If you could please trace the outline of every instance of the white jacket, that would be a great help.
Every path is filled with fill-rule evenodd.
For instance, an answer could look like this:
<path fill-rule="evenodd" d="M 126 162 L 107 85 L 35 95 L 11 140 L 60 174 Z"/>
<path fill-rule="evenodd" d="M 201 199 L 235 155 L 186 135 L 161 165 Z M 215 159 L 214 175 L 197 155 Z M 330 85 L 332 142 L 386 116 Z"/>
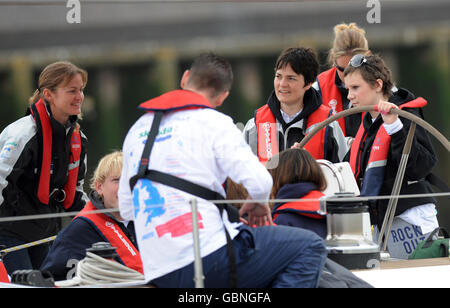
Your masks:
<path fill-rule="evenodd" d="M 228 175 L 233 181 L 244 185 L 254 200 L 268 199 L 272 185 L 272 178 L 266 169 L 258 160 L 244 140 L 240 130 L 236 127 L 231 118 L 215 110 L 207 109 L 186 110 L 169 113 L 162 118 L 158 135 L 153 146 L 149 168 L 175 175 L 225 195 L 223 185 Z M 137 170 L 145 142 L 153 120 L 153 113 L 146 113 L 132 126 L 125 139 L 123 146 L 124 161 L 119 190 L 119 206 L 122 217 L 126 220 L 135 220 L 135 224 L 139 249 L 143 260 L 145 279 L 149 281 L 192 263 L 194 259 L 191 212 L 190 201 L 194 196 L 164 185 L 140 179 L 131 193 L 129 183 L 130 178 L 137 174 Z M 216 206 L 202 199 L 198 199 L 200 249 L 202 258 L 227 244 L 222 219 Z M 230 223 L 224 211 L 224 223 L 233 239 L 238 233 L 239 223 Z"/>

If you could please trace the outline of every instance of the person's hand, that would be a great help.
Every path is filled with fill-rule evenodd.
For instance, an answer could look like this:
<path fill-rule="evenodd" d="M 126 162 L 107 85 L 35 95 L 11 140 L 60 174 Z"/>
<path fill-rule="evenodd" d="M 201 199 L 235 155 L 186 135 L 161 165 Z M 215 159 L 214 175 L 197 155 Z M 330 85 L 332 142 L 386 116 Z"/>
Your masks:
<path fill-rule="evenodd" d="M 291 149 L 302 149 L 300 147 L 300 143 L 296 142 L 291 146 Z"/>
<path fill-rule="evenodd" d="M 378 107 L 378 111 L 381 113 L 384 123 L 388 124 L 392 124 L 393 123 L 398 119 L 398 115 L 393 113 L 390 113 L 391 109 L 398 109 L 398 106 L 394 104 L 387 101 L 380 100 L 377 106 Z"/>
<path fill-rule="evenodd" d="M 248 215 L 248 226 L 263 226 L 268 224 L 272 226 L 272 221 L 270 207 L 266 204 L 262 204 L 250 201 L 252 200 L 248 199 L 249 201 L 245 202 L 242 206 L 239 211 L 240 217 L 247 213 Z"/>

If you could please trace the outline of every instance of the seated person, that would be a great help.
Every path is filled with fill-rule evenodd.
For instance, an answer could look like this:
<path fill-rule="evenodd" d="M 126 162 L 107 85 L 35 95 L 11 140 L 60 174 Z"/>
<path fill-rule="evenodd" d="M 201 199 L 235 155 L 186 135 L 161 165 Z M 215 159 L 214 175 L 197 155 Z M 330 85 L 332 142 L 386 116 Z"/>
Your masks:
<path fill-rule="evenodd" d="M 101 159 L 94 173 L 91 184 L 92 191 L 89 195 L 90 201 L 78 215 L 59 233 L 40 269 L 47 270 L 51 272 L 55 280 L 61 280 L 70 279 L 76 272 L 71 268 L 86 256 L 86 249 L 98 242 L 110 242 L 118 254 L 117 261 L 143 274 L 141 258 L 136 245 L 133 223 L 124 221 L 121 217 L 119 212 L 97 213 L 91 214 L 87 212 L 104 209 L 118 209 L 118 198 L 117 194 L 122 167 L 122 152 L 116 151 L 105 156 Z"/>
<path fill-rule="evenodd" d="M 306 201 L 292 202 L 278 202 L 272 205 L 272 216 L 274 224 L 299 227 L 313 231 L 324 239 L 327 234 L 327 230 L 326 217 L 317 213 L 320 208 L 319 198 L 325 195 L 321 191 L 325 190 L 327 183 L 324 175 L 319 165 L 309 152 L 303 149 L 289 149 L 280 153 L 272 160 L 277 161 L 277 165 L 270 169 L 271 165 L 270 160 L 267 166 L 273 178 L 273 187 L 271 193 L 271 199 L 303 199 Z"/>
<path fill-rule="evenodd" d="M 286 168 L 293 166 L 292 161 L 303 162 L 303 167 L 297 168 L 298 170 L 307 172 L 309 166 L 312 174 L 318 175 L 309 177 L 313 183 L 322 190 L 326 189 L 325 179 L 322 170 L 318 164 L 306 150 L 300 149 L 291 149 L 280 153 L 282 163 L 277 170 L 274 169 L 270 170 L 274 176 L 274 183 L 282 183 L 275 178 L 280 179 L 283 171 L 287 174 L 293 174 L 292 169 Z M 327 257 L 319 282 L 318 288 L 366 288 L 373 286 L 360 279 L 344 267 Z M 293 207 L 291 213 L 289 203 L 286 203 L 286 212 L 280 208 L 284 205 L 280 203 L 278 209 L 274 210 L 275 217 L 274 225 L 278 224 L 305 228 L 311 230 L 325 238 L 327 234 L 326 218 L 321 216 L 318 220 L 307 216 L 302 216 L 301 212 L 296 212 Z M 248 196 L 248 192 L 242 184 L 238 184 L 227 178 L 226 186 L 227 200 L 245 200 Z M 277 189 L 282 197 L 289 190 Z M 306 188 L 309 184 L 305 182 L 298 185 Z M 300 194 L 292 194 L 294 198 L 301 197 Z M 236 207 L 240 207 L 240 203 L 232 203 Z M 269 161 L 267 166 L 268 168 L 273 161 Z M 293 187 L 288 184 L 282 187 Z M 320 192 L 316 191 L 317 195 L 320 196 Z M 315 185 L 310 182 L 309 185 Z M 296 173 L 301 175 L 301 172 Z"/>

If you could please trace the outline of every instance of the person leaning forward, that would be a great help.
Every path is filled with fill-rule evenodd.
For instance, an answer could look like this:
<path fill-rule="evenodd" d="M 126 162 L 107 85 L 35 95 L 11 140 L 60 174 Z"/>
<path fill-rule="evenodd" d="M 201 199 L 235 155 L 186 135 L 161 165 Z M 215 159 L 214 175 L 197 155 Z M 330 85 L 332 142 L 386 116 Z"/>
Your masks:
<path fill-rule="evenodd" d="M 225 199 L 223 184 L 227 177 L 246 188 L 251 199 L 241 207 L 239 215 L 248 214 L 249 225 L 271 224 L 270 210 L 267 203 L 272 184 L 271 176 L 244 141 L 240 131 L 229 117 L 215 110 L 227 98 L 232 82 L 233 76 L 230 64 L 224 58 L 208 52 L 197 57 L 181 79 L 181 90 L 171 91 L 139 105 L 146 112 L 130 129 L 123 144 L 124 164 L 119 187 L 119 206 L 122 217 L 135 221 L 137 239 L 142 257 L 146 281 L 158 287 L 194 287 L 194 257 L 192 219 L 190 200 L 201 191 L 209 191 L 218 198 Z M 206 287 L 316 287 L 327 254 L 323 239 L 310 231 L 282 226 L 267 226 L 255 228 L 242 224 L 228 207 L 221 213 L 216 205 L 206 199 L 197 197 L 200 248 Z M 179 182 L 196 188 L 194 195 L 186 191 Z M 150 128 L 157 122 L 162 112 L 162 117 L 155 130 Z M 226 251 L 230 246 L 234 253 L 228 256 Z M 143 146 L 154 140 L 150 149 Z M 140 176 L 135 178 L 138 168 Z M 236 267 L 230 270 L 230 264 Z M 159 183 L 164 180 L 167 185 Z M 165 181 L 169 177 L 172 181 Z"/>

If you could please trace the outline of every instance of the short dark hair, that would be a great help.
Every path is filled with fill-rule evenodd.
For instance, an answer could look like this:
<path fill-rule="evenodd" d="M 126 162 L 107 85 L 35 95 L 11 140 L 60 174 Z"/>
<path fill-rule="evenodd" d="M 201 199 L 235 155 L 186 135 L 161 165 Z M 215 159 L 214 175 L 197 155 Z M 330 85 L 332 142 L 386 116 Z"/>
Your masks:
<path fill-rule="evenodd" d="M 376 80 L 379 79 L 383 81 L 383 85 L 382 90 L 384 96 L 389 97 L 392 92 L 393 84 L 392 75 L 390 70 L 385 64 L 385 63 L 381 57 L 375 54 L 364 56 L 368 64 L 364 63 L 358 67 L 354 67 L 350 64 L 345 68 L 344 73 L 344 77 L 356 71 L 359 71 L 362 77 L 366 82 L 372 86 L 376 84 Z"/>
<path fill-rule="evenodd" d="M 275 67 L 275 71 L 281 68 L 283 68 L 288 64 L 291 66 L 295 73 L 303 75 L 306 85 L 315 81 L 319 71 L 319 64 L 315 52 L 310 48 L 288 48 L 283 51 L 278 58 Z"/>
<path fill-rule="evenodd" d="M 230 91 L 233 80 L 233 72 L 230 63 L 224 58 L 213 53 L 205 53 L 195 58 L 195 59 L 190 68 L 190 73 L 188 83 L 199 90 L 206 90 L 210 91 L 212 96 L 216 96 L 226 91 Z"/>

